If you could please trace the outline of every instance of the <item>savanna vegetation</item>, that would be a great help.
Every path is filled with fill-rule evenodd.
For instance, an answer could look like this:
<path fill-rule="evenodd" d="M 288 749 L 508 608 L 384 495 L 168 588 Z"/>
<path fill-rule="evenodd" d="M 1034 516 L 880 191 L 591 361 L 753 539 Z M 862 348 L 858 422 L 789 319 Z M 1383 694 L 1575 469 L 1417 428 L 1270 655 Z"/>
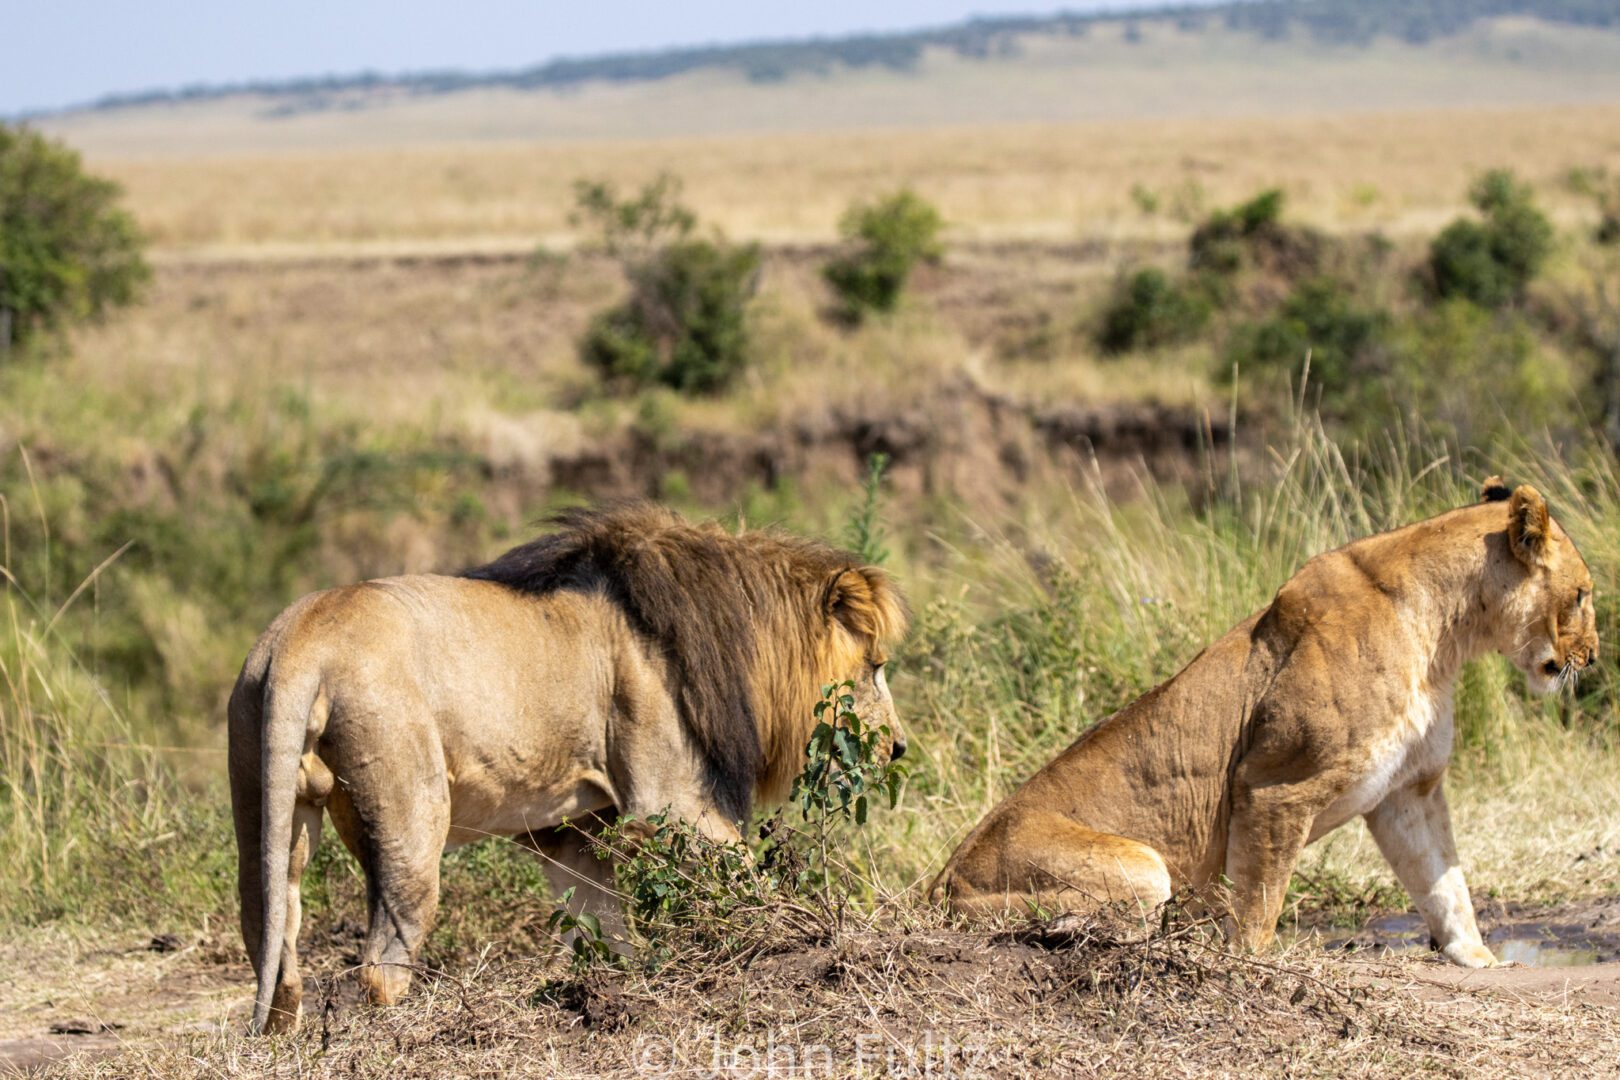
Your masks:
<path fill-rule="evenodd" d="M 1618 639 L 1620 330 L 1597 166 L 1542 171 L 1458 176 L 1451 194 L 1386 235 L 1358 210 L 1357 183 L 1375 204 L 1406 181 L 1370 173 L 1325 195 L 1308 183 L 1211 189 L 1153 178 L 1108 196 L 1137 231 L 1109 246 L 974 243 L 974 229 L 995 231 L 958 187 L 846 198 L 842 244 L 790 248 L 724 238 L 712 199 L 632 168 L 571 190 L 578 241 L 491 259 L 207 264 L 160 245 L 148 297 L 109 321 L 31 340 L 0 363 L 0 858 L 0 927 L 10 936 L 172 934 L 234 959 L 234 850 L 223 787 L 223 701 L 247 646 L 271 616 L 302 591 L 372 575 L 466 567 L 526 535 L 549 507 L 603 495 L 658 496 L 691 512 L 830 535 L 885 563 L 910 591 L 915 627 L 891 677 L 911 747 L 892 810 L 887 774 L 845 803 L 828 778 L 860 775 L 860 748 L 823 739 L 847 771 L 813 773 L 781 818 L 762 813 L 757 862 L 710 860 L 718 879 L 687 880 L 691 838 L 669 829 L 625 880 L 665 966 L 617 967 L 559 920 L 531 854 L 499 841 L 449 855 L 443 916 L 426 956 L 441 990 L 388 1020 L 397 1049 L 380 1049 L 348 1018 L 251 1061 L 224 1032 L 191 1048 L 226 1071 L 310 1066 L 332 1045 L 361 1074 L 424 1070 L 459 1037 L 482 1054 L 551 1009 L 633 1029 L 611 1002 L 669 996 L 770 955 L 762 941 L 812 942 L 817 986 L 917 992 L 873 979 L 892 934 L 917 931 L 930 949 L 976 948 L 917 905 L 918 891 L 966 827 L 1087 726 L 1172 673 L 1318 550 L 1470 500 L 1489 472 L 1539 485 L 1594 569 L 1604 637 Z M 1458 692 L 1459 748 L 1450 788 L 1461 850 L 1477 896 L 1538 905 L 1608 893 L 1614 880 L 1620 687 L 1609 659 L 1569 697 L 1532 699 L 1503 660 L 1471 666 Z M 1300 1052 L 1388 1071 L 1450 1059 L 1383 1012 L 1352 1038 L 1320 960 L 1205 986 L 1203 948 L 1170 926 L 1159 954 L 1086 929 L 1094 970 L 1082 1043 L 1115 1022 L 1156 1032 L 1121 1069 L 1174 1055 L 1173 1006 L 1311 1017 Z M 1364 831 L 1351 827 L 1310 849 L 1284 916 L 1290 927 L 1350 926 L 1406 902 Z M 363 885 L 341 845 L 324 845 L 304 884 L 321 978 L 342 972 Z M 1544 1050 L 1568 1018 L 1528 1012 L 1489 1021 Z M 587 943 L 570 973 L 533 965 L 563 929 Z M 1167 978 L 1171 1004 L 1141 996 L 1143 964 Z M 1021 1051 L 1075 1034 L 1015 1027 Z M 1259 1069 L 1285 1066 L 1260 1039 L 1242 1060 Z M 721 958 L 705 971 L 670 960 L 683 952 Z M 1132 432 L 1146 415 L 1171 449 Z M 163 238 L 189 236 L 169 205 Z M 882 317 L 848 318 L 850 299 Z"/>

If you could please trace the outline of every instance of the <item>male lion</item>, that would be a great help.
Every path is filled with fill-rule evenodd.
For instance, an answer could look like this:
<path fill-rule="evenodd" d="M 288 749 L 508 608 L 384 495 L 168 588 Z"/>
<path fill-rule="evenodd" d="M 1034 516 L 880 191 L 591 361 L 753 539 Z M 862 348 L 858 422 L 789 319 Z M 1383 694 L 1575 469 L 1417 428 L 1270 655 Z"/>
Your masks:
<path fill-rule="evenodd" d="M 1597 659 L 1591 577 L 1581 556 L 1532 487 L 1509 490 L 1492 477 L 1480 503 L 1355 542 L 1312 559 L 1284 584 L 1270 605 L 1230 631 L 1171 679 L 1090 730 L 992 811 L 963 841 L 929 890 L 960 913 L 983 914 L 1035 905 L 1068 910 L 1114 900 L 1158 906 L 1178 887 L 1203 888 L 1228 879 L 1236 939 L 1256 950 L 1270 943 L 1292 871 L 1303 847 L 1359 814 L 1427 922 L 1434 946 L 1454 964 L 1476 968 L 1497 962 L 1482 941 L 1455 849 L 1442 784 L 1453 741 L 1452 692 L 1461 665 L 1490 650 L 1507 655 L 1538 692 L 1548 692 Z"/>
<path fill-rule="evenodd" d="M 904 630 L 903 601 L 882 572 L 826 545 L 771 532 L 727 533 L 715 525 L 695 526 L 656 505 L 631 504 L 557 515 L 558 530 L 457 577 L 421 575 L 383 579 L 305 596 L 278 616 L 247 657 L 229 704 L 229 767 L 238 851 L 242 932 L 259 980 L 252 1030 L 289 1030 L 297 1025 L 301 993 L 296 950 L 300 877 L 320 837 L 323 807 L 366 874 L 369 920 L 359 977 L 371 1001 L 392 1004 L 410 984 L 410 964 L 436 912 L 440 852 L 488 836 L 519 836 L 543 852 L 556 888 L 575 887 L 575 909 L 592 908 L 610 935 L 623 935 L 610 867 L 593 856 L 586 836 L 556 827 L 566 819 L 588 830 L 615 816 L 671 812 L 716 839 L 736 840 L 753 798 L 780 799 L 800 766 L 822 684 L 850 679 L 862 716 L 900 731 L 882 671 L 886 649 Z M 898 758 L 905 744 L 897 734 L 885 751 Z"/>

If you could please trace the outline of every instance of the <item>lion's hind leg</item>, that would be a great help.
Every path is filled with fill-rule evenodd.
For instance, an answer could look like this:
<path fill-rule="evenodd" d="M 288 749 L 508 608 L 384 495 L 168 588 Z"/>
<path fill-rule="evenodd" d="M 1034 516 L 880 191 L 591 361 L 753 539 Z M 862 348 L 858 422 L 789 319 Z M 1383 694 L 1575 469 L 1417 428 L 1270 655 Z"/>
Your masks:
<path fill-rule="evenodd" d="M 968 850 L 960 851 L 941 881 L 952 911 L 973 917 L 1026 912 L 1090 912 L 1112 904 L 1127 905 L 1146 915 L 1170 899 L 1172 888 L 1169 871 L 1160 853 L 1148 845 L 1116 835 L 1098 832 L 1057 813 L 1039 812 L 996 823 L 971 841 Z"/>
<path fill-rule="evenodd" d="M 447 779 L 436 747 L 399 740 L 390 766 L 384 770 L 371 763 L 335 770 L 349 782 L 334 790 L 328 809 L 339 835 L 361 865 L 366 882 L 369 923 L 360 958 L 359 982 L 372 1004 L 389 1005 L 398 1002 L 410 986 L 416 955 L 437 914 L 440 884 L 440 860 L 449 833 L 451 812 Z"/>

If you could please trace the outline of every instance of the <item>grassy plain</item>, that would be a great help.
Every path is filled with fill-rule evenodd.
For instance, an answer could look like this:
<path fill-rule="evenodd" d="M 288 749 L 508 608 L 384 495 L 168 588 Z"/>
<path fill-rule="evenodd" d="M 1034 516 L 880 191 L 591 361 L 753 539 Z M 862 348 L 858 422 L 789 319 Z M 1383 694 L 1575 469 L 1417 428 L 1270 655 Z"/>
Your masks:
<path fill-rule="evenodd" d="M 1571 166 L 1620 168 L 1620 105 L 1598 103 L 1555 107 L 1458 108 L 1216 118 L 1187 116 L 1088 122 L 622 140 L 555 139 L 523 142 L 466 142 L 391 148 L 151 157 L 90 153 L 91 162 L 127 186 L 131 206 L 164 258 L 308 257 L 320 255 L 527 252 L 540 242 L 560 249 L 571 244 L 572 183 L 583 176 L 634 186 L 665 170 L 681 177 L 694 210 L 734 237 L 801 244 L 831 241 L 839 215 L 851 201 L 908 184 L 940 207 L 956 240 L 1034 239 L 1053 243 L 1179 238 L 1191 220 L 1271 185 L 1284 187 L 1300 220 L 1343 231 L 1379 229 L 1396 235 L 1432 231 L 1460 208 L 1467 183 L 1484 168 L 1506 165 L 1538 185 L 1557 215 L 1568 222 L 1588 212 L 1562 185 Z M 1157 199 L 1158 212 L 1145 214 L 1131 192 L 1137 186 Z"/>

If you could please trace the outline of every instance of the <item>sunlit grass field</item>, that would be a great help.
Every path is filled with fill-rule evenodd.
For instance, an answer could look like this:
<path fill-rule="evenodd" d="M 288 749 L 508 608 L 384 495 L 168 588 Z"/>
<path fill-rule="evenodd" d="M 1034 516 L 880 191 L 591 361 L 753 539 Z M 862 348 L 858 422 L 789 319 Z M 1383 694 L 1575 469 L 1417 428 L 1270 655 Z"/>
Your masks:
<path fill-rule="evenodd" d="M 1178 118 L 619 140 L 561 139 L 430 144 L 411 147 L 145 157 L 137 153 L 90 154 L 90 162 L 127 186 L 131 205 L 162 257 L 291 258 L 348 253 L 525 252 L 542 243 L 561 249 L 572 243 L 572 184 L 581 177 L 607 178 L 632 187 L 665 170 L 684 179 L 688 199 L 704 220 L 734 236 L 778 242 L 825 242 L 850 201 L 907 184 L 938 205 L 954 238 L 1081 242 L 1178 238 L 1188 222 L 1267 186 L 1285 187 L 1301 220 L 1334 230 L 1381 230 L 1397 235 L 1430 230 L 1456 212 L 1469 179 L 1486 166 L 1508 166 L 1538 185 L 1557 217 L 1571 221 L 1590 211 L 1561 184 L 1571 167 L 1620 166 L 1620 105 L 1579 105 L 1326 112 L 1318 115 Z"/>

